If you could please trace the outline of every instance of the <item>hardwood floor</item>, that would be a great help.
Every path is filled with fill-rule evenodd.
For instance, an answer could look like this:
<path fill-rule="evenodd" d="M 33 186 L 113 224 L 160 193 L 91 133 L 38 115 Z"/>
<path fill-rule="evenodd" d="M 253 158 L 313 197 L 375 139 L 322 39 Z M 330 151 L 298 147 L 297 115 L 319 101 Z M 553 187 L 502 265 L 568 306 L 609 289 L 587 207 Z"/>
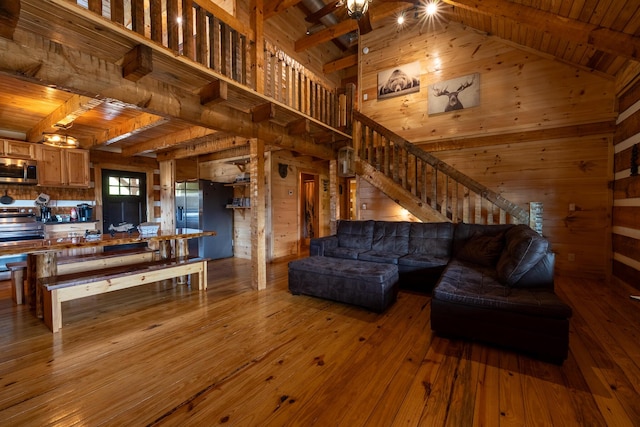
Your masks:
<path fill-rule="evenodd" d="M 13 307 L 7 281 L 0 286 L 0 426 L 82 425 L 279 426 L 397 426 L 512 426 L 640 426 L 640 302 L 629 299 L 632 289 L 575 279 L 557 279 L 558 294 L 573 307 L 569 358 L 561 367 L 488 346 L 433 336 L 429 324 L 430 296 L 401 291 L 398 302 L 381 316 L 350 306 L 287 293 L 287 262 L 276 263 L 268 267 L 269 289 L 257 292 L 250 289 L 250 261 L 230 259 L 209 263 L 209 290 L 202 294 L 181 286 L 152 284 L 63 304 L 63 330 L 54 335 L 23 306 Z"/>

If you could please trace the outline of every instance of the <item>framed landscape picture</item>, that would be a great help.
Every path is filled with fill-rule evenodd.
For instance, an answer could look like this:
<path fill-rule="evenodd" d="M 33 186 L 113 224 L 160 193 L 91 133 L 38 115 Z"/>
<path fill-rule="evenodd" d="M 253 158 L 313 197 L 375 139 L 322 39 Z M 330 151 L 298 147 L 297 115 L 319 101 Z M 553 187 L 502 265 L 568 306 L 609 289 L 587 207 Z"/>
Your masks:
<path fill-rule="evenodd" d="M 378 87 L 378 99 L 383 99 L 412 93 L 419 92 L 420 88 L 420 63 L 417 61 L 415 62 L 392 68 L 379 72 L 377 77 Z"/>
<path fill-rule="evenodd" d="M 480 91 L 480 78 L 479 73 L 474 73 L 469 75 L 436 83 L 428 86 L 428 114 L 430 115 L 442 113 L 474 107 L 479 105 Z"/>

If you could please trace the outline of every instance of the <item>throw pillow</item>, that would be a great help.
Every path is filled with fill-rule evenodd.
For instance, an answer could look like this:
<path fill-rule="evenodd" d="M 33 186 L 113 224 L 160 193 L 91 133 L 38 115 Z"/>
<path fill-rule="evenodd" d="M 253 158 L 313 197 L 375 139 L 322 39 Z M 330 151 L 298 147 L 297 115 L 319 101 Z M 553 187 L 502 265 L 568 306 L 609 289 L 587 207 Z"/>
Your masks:
<path fill-rule="evenodd" d="M 458 253 L 456 257 L 461 260 L 471 262 L 486 267 L 495 267 L 504 247 L 504 233 L 500 233 L 492 236 L 475 233 L 468 240 Z"/>

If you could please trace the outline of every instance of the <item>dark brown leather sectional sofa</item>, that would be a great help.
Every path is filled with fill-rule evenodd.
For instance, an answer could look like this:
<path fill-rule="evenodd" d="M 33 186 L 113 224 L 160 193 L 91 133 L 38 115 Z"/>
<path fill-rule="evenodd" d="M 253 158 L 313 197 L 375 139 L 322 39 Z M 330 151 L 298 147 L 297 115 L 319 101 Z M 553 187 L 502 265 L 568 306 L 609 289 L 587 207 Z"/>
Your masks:
<path fill-rule="evenodd" d="M 432 292 L 431 315 L 431 328 L 440 335 L 467 338 L 495 344 L 517 350 L 554 363 L 562 363 L 568 353 L 570 307 L 559 299 L 554 290 L 554 253 L 550 250 L 548 241 L 525 225 L 493 225 L 375 221 L 339 221 L 337 235 L 311 239 L 310 255 L 348 259 L 396 265 L 399 273 L 400 286 Z"/>

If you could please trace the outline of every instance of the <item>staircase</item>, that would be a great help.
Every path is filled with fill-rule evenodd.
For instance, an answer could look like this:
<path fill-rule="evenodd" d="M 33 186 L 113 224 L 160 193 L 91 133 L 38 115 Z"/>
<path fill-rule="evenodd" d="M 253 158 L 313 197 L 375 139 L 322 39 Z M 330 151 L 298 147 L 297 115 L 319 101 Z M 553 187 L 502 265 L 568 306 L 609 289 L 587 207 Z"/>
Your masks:
<path fill-rule="evenodd" d="M 353 111 L 353 147 L 355 151 L 355 172 L 423 222 L 437 222 L 442 221 L 484 224 L 529 223 L 529 213 L 515 204 L 510 202 L 488 188 L 470 178 L 386 128 L 361 113 Z"/>

